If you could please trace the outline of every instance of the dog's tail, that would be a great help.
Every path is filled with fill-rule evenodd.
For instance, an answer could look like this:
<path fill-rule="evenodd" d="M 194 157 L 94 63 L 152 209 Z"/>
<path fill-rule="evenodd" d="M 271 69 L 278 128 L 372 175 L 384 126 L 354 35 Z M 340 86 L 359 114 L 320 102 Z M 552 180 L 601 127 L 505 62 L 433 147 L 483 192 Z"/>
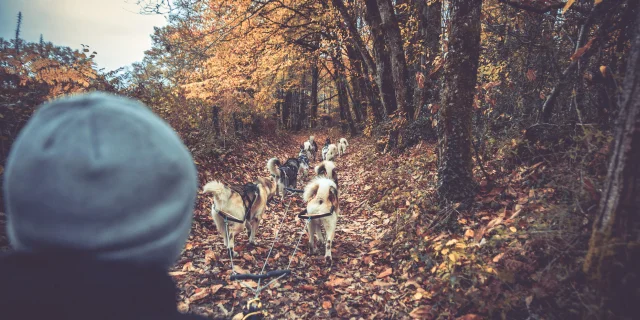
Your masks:
<path fill-rule="evenodd" d="M 227 193 L 228 189 L 226 189 L 225 185 L 222 183 L 218 181 L 214 181 L 207 183 L 203 188 L 203 192 L 206 193 L 211 193 L 215 196 L 213 197 L 219 199 L 217 200 L 221 200 L 224 198 L 224 194 Z"/>
<path fill-rule="evenodd" d="M 315 167 L 315 171 L 317 175 L 322 176 L 320 175 L 324 175 L 328 177 L 332 177 L 335 166 L 335 163 L 332 161 L 328 161 L 324 160 L 326 161 L 321 162 L 321 164 Z"/>
<path fill-rule="evenodd" d="M 314 140 L 314 136 L 310 136 L 309 138 L 309 142 L 311 142 L 311 144 Z"/>
<path fill-rule="evenodd" d="M 281 176 L 280 175 L 279 168 L 281 165 L 281 164 L 278 158 L 274 157 L 274 158 L 269 159 L 267 163 L 267 168 L 271 174 L 277 177 Z"/>

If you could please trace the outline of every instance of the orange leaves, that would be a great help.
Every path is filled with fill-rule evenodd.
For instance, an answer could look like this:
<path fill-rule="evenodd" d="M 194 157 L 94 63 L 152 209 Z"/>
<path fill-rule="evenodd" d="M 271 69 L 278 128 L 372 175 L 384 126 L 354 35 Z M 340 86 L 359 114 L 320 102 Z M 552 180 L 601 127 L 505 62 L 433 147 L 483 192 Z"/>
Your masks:
<path fill-rule="evenodd" d="M 564 7 L 563 6 L 562 12 L 563 14 L 574 4 L 575 0 L 568 0 Z"/>
<path fill-rule="evenodd" d="M 377 275 L 378 280 L 379 279 L 384 278 L 392 274 L 393 271 L 392 268 L 387 268 L 381 273 Z"/>
<path fill-rule="evenodd" d="M 503 82 L 501 81 L 492 81 L 494 82 L 489 82 L 483 85 L 482 87 L 484 90 L 488 90 L 494 87 L 498 86 Z"/>
<path fill-rule="evenodd" d="M 591 38 L 584 46 L 576 50 L 575 52 L 570 58 L 571 61 L 574 61 L 580 58 L 592 45 L 595 38 Z"/>
<path fill-rule="evenodd" d="M 333 306 L 332 305 L 331 301 L 323 301 L 322 306 L 325 309 L 329 309 Z"/>
<path fill-rule="evenodd" d="M 414 309 L 410 312 L 409 316 L 415 319 L 426 319 L 430 318 L 431 314 L 430 312 L 432 308 L 431 306 L 421 306 Z"/>
<path fill-rule="evenodd" d="M 536 80 L 536 74 L 534 70 L 529 68 L 526 74 L 527 79 L 532 82 Z"/>
<path fill-rule="evenodd" d="M 418 85 L 419 88 L 424 88 L 425 81 L 425 77 L 423 73 L 421 72 L 416 72 L 416 81 Z"/>

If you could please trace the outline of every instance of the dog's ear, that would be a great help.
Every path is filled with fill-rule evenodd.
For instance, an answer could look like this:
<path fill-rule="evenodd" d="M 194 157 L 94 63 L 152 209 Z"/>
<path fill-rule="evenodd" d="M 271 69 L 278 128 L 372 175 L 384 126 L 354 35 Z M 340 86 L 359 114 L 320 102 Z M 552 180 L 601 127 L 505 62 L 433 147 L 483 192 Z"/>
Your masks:
<path fill-rule="evenodd" d="M 316 182 L 312 182 L 306 186 L 304 191 L 303 198 L 305 202 L 308 202 L 315 197 L 317 193 L 319 188 L 319 184 Z"/>
<path fill-rule="evenodd" d="M 330 187 L 330 192 L 328 197 L 330 202 L 335 205 L 337 203 L 338 199 L 338 191 L 336 188 L 332 187 Z"/>

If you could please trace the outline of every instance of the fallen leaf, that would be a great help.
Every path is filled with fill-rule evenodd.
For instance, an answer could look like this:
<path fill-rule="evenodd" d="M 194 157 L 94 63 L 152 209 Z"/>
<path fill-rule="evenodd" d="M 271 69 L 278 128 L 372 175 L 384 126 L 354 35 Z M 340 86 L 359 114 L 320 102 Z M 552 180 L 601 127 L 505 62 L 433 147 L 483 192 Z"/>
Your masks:
<path fill-rule="evenodd" d="M 570 60 L 573 61 L 579 59 L 592 45 L 595 38 L 591 38 L 584 46 L 576 50 L 574 54 L 570 57 Z"/>
<path fill-rule="evenodd" d="M 504 253 L 501 253 L 497 255 L 491 260 L 495 263 L 499 262 L 500 260 L 504 255 Z"/>
<path fill-rule="evenodd" d="M 473 238 L 474 236 L 474 231 L 471 229 L 467 229 L 465 232 L 464 237 L 468 239 L 469 238 Z"/>
<path fill-rule="evenodd" d="M 210 294 L 210 292 L 208 288 L 200 288 L 196 289 L 194 294 L 193 295 L 189 297 L 189 301 L 192 302 L 200 300 L 206 297 Z"/>
<path fill-rule="evenodd" d="M 395 283 L 391 282 L 384 282 L 377 280 L 372 283 L 377 286 L 384 287 L 396 285 Z"/>
<path fill-rule="evenodd" d="M 215 284 L 217 285 L 212 285 L 210 288 L 210 293 L 213 294 L 217 293 L 218 290 L 224 286 L 221 284 Z"/>
<path fill-rule="evenodd" d="M 187 272 L 181 271 L 175 271 L 167 273 L 171 276 L 179 276 L 187 274 Z"/>
<path fill-rule="evenodd" d="M 193 271 L 196 269 L 193 267 L 193 263 L 190 261 L 188 262 L 183 265 L 182 271 Z"/>
<path fill-rule="evenodd" d="M 420 306 L 411 311 L 409 315 L 410 317 L 418 319 L 427 319 L 430 314 L 430 310 L 433 308 L 430 306 Z"/>
<path fill-rule="evenodd" d="M 566 4 L 565 5 L 562 10 L 562 14 L 563 14 L 574 4 L 575 0 L 568 0 Z"/>
<path fill-rule="evenodd" d="M 299 287 L 303 290 L 308 291 L 314 291 L 317 289 L 313 286 L 309 285 L 302 285 Z"/>
<path fill-rule="evenodd" d="M 529 308 L 531 303 L 533 299 L 533 295 L 526 297 L 525 300 L 527 308 Z"/>
<path fill-rule="evenodd" d="M 379 279 L 384 278 L 392 274 L 393 271 L 392 268 L 388 268 L 381 273 L 377 275 L 378 280 Z"/>
<path fill-rule="evenodd" d="M 332 307 L 332 303 L 329 301 L 323 301 L 322 306 L 325 309 L 330 309 Z"/>
<path fill-rule="evenodd" d="M 180 313 L 187 313 L 189 310 L 189 303 L 184 301 L 179 303 L 178 304 L 177 308 Z"/>
<path fill-rule="evenodd" d="M 478 320 L 482 318 L 478 315 L 476 314 L 468 314 L 461 316 L 455 319 L 458 320 Z"/>

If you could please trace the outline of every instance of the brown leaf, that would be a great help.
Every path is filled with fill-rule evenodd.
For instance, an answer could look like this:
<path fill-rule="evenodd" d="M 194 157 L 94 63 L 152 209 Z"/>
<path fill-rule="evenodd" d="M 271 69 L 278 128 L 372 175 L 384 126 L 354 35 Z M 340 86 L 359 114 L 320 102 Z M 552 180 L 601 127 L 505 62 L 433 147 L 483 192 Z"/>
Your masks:
<path fill-rule="evenodd" d="M 188 262 L 183 265 L 182 271 L 193 271 L 196 269 L 193 267 L 193 263 L 190 261 Z"/>
<path fill-rule="evenodd" d="M 474 236 L 474 231 L 471 229 L 467 229 L 465 232 L 464 237 L 468 239 L 469 238 L 473 238 Z"/>
<path fill-rule="evenodd" d="M 410 312 L 409 316 L 416 319 L 425 319 L 429 318 L 430 314 L 430 310 L 433 308 L 430 306 L 421 306 L 416 308 Z"/>
<path fill-rule="evenodd" d="M 467 314 L 460 317 L 456 318 L 456 320 L 478 320 L 482 319 L 479 315 L 475 314 Z"/>
<path fill-rule="evenodd" d="M 595 38 L 591 38 L 584 46 L 576 50 L 574 54 L 570 57 L 570 60 L 573 61 L 579 59 L 591 46 Z"/>
<path fill-rule="evenodd" d="M 325 284 L 332 287 L 338 286 L 346 281 L 344 280 L 346 279 L 337 277 L 335 279 L 328 281 Z"/>
<path fill-rule="evenodd" d="M 208 288 L 197 288 L 192 296 L 189 297 L 189 301 L 192 302 L 200 300 L 208 296 L 210 292 Z"/>
<path fill-rule="evenodd" d="M 392 268 L 388 268 L 381 273 L 377 275 L 378 280 L 379 279 L 384 278 L 392 274 L 393 271 Z"/>
<path fill-rule="evenodd" d="M 535 81 L 536 79 L 536 74 L 534 70 L 532 69 L 528 69 L 526 76 L 529 81 Z"/>
<path fill-rule="evenodd" d="M 177 308 L 180 313 L 187 313 L 189 310 L 189 305 L 188 301 L 184 301 L 179 303 L 178 304 Z"/>
<path fill-rule="evenodd" d="M 532 301 L 534 297 L 533 296 L 533 295 L 526 297 L 525 300 L 527 308 L 529 308 Z"/>
<path fill-rule="evenodd" d="M 210 293 L 213 294 L 217 293 L 218 290 L 224 286 L 221 284 L 215 284 L 217 285 L 212 285 L 210 288 Z"/>
<path fill-rule="evenodd" d="M 322 306 L 325 309 L 330 309 L 332 307 L 332 303 L 329 301 L 323 301 Z"/>
<path fill-rule="evenodd" d="M 372 283 L 377 286 L 384 287 L 392 286 L 396 285 L 395 283 L 391 282 L 384 282 L 377 280 Z"/>
<path fill-rule="evenodd" d="M 497 255 L 491 260 L 495 263 L 499 262 L 504 255 L 504 253 L 501 253 Z"/>
<path fill-rule="evenodd" d="M 314 291 L 317 289 L 313 286 L 309 285 L 302 285 L 299 287 L 303 290 L 308 291 Z"/>

